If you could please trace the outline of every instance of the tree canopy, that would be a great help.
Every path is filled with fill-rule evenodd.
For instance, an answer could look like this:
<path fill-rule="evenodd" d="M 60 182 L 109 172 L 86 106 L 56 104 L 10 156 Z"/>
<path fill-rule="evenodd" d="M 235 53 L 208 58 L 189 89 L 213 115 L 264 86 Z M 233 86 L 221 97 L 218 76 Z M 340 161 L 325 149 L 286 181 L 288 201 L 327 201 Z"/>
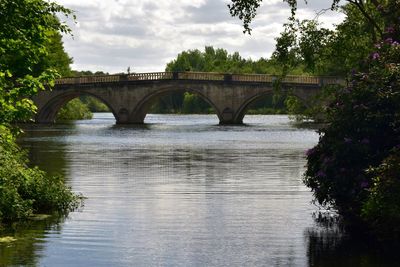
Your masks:
<path fill-rule="evenodd" d="M 353 6 L 359 10 L 363 16 L 365 20 L 369 22 L 378 36 L 383 37 L 384 29 L 389 25 L 379 19 L 383 16 L 376 15 L 375 11 L 378 10 L 386 17 L 391 17 L 395 20 L 395 10 L 398 4 L 396 0 L 389 0 L 385 1 L 379 0 L 345 0 L 344 2 Z M 264 0 L 231 0 L 231 4 L 228 5 L 231 15 L 238 18 L 243 21 L 244 32 L 251 33 L 251 29 L 250 25 L 253 19 L 256 17 L 257 11 L 263 1 Z M 290 21 L 294 21 L 297 9 L 298 0 L 282 0 L 290 5 L 291 13 Z M 331 0 L 330 7 L 333 10 L 338 10 L 341 0 Z M 303 1 L 307 4 L 307 0 Z"/>
<path fill-rule="evenodd" d="M 57 18 L 57 14 L 62 14 L 66 16 L 73 16 L 72 11 L 64 7 L 53 2 L 49 2 L 38 0 L 27 1 L 27 0 L 4 0 L 0 2 L 0 120 L 2 125 L 11 123 L 17 121 L 29 120 L 35 110 L 35 106 L 29 98 L 40 90 L 44 90 L 46 86 L 51 86 L 57 74 L 55 70 L 50 68 L 49 64 L 45 62 L 50 50 L 49 47 L 52 42 L 52 38 L 58 38 L 58 32 L 69 33 L 71 29 L 65 24 L 60 22 Z"/>

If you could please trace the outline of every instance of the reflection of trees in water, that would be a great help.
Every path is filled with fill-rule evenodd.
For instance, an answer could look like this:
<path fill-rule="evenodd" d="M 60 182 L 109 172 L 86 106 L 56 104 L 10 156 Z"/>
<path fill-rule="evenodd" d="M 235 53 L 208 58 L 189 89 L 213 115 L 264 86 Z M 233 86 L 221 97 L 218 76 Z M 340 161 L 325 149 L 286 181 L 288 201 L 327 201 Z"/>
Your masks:
<path fill-rule="evenodd" d="M 31 166 L 36 166 L 45 171 L 50 175 L 57 175 L 59 174 L 65 176 L 67 168 L 66 157 L 66 145 L 56 138 L 64 138 L 68 133 L 73 134 L 75 126 L 74 124 L 69 124 L 67 125 L 51 125 L 47 126 L 41 125 L 27 125 L 24 134 L 19 142 L 22 147 L 27 150 L 27 153 Z M 37 130 L 39 126 L 41 130 Z"/>
<path fill-rule="evenodd" d="M 349 235 L 346 231 L 342 223 L 336 216 L 332 217 L 325 214 L 316 218 L 316 225 L 305 230 L 305 235 L 308 245 L 308 258 L 309 266 L 338 267 L 336 266 L 347 267 L 361 266 L 366 267 L 384 267 L 399 266 L 400 255 L 398 253 L 398 247 L 394 247 L 386 245 L 380 247 L 377 243 L 359 234 Z"/>
<path fill-rule="evenodd" d="M 0 266 L 37 266 L 41 253 L 44 249 L 45 241 L 45 236 L 48 231 L 59 232 L 61 231 L 61 226 L 65 218 L 62 218 L 53 216 L 42 220 L 34 220 L 23 223 L 15 224 L 0 231 L 0 237 L 9 236 L 17 240 L 16 241 L 0 243 Z"/>

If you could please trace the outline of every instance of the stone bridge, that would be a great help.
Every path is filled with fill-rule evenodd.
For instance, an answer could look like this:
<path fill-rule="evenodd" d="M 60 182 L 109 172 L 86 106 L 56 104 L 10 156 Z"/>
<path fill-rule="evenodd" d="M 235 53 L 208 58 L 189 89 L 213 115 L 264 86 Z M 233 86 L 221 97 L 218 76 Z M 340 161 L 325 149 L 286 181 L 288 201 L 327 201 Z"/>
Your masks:
<path fill-rule="evenodd" d="M 245 115 L 248 106 L 257 99 L 273 92 L 277 78 L 271 75 L 251 74 L 233 74 L 186 72 L 159 72 L 155 73 L 139 73 L 115 75 L 74 77 L 58 79 L 53 90 L 40 92 L 33 99 L 38 108 L 35 120 L 39 123 L 53 123 L 60 108 L 72 99 L 84 95 L 94 96 L 107 105 L 113 114 L 118 124 L 139 124 L 143 123 L 146 115 L 154 100 L 163 95 L 176 91 L 190 92 L 198 95 L 211 105 L 219 119 L 220 124 L 241 124 Z M 305 102 L 317 93 L 323 85 L 334 84 L 342 84 L 344 80 L 334 77 L 294 76 L 287 76 L 280 81 L 282 91 L 290 90 L 292 94 Z"/>

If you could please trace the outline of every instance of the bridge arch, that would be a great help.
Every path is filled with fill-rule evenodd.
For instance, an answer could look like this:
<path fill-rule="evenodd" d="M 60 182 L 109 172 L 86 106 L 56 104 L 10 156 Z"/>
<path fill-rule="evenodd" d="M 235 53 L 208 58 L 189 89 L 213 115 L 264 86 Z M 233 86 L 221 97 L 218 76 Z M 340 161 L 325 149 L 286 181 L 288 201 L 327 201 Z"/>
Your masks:
<path fill-rule="evenodd" d="M 116 115 L 115 110 L 111 104 L 105 99 L 101 96 L 89 92 L 83 91 L 78 92 L 76 91 L 69 91 L 64 93 L 58 94 L 53 97 L 46 102 L 42 107 L 38 107 L 38 110 L 36 116 L 36 121 L 40 123 L 52 123 L 55 121 L 58 111 L 70 101 L 78 97 L 85 95 L 93 97 L 99 100 L 107 106 L 113 114 L 116 121 L 118 118 Z"/>
<path fill-rule="evenodd" d="M 210 98 L 210 97 L 205 94 L 203 88 L 199 88 L 188 86 L 172 85 L 155 90 L 148 94 L 144 97 L 138 102 L 129 116 L 129 123 L 144 123 L 144 120 L 150 108 L 154 102 L 156 100 L 163 96 L 165 96 L 174 92 L 182 92 L 182 93 L 186 92 L 193 93 L 197 95 L 212 107 L 219 120 L 221 121 L 221 113 L 218 107 Z"/>
<path fill-rule="evenodd" d="M 260 99 L 268 95 L 273 95 L 274 91 L 273 87 L 270 89 L 251 96 L 244 100 L 243 102 L 238 109 L 235 115 L 234 120 L 237 124 L 242 124 L 247 111 L 250 105 Z M 306 106 L 308 106 L 307 100 L 300 94 L 299 94 L 295 91 L 290 94 L 296 97 Z"/>

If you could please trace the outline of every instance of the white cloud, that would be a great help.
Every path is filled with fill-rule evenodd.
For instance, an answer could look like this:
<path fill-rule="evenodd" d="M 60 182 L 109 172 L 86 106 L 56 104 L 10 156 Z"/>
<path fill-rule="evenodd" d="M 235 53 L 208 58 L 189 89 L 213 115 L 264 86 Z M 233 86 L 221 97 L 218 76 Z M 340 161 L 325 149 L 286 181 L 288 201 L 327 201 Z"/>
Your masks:
<path fill-rule="evenodd" d="M 129 65 L 132 71 L 140 72 L 163 71 L 167 62 L 176 57 L 179 52 L 190 49 L 202 49 L 207 45 L 226 49 L 231 53 L 237 51 L 244 57 L 250 57 L 254 59 L 261 57 L 269 57 L 273 51 L 276 38 L 282 30 L 282 25 L 286 20 L 290 13 L 288 6 L 280 0 L 265 0 L 257 16 L 252 25 L 253 30 L 251 36 L 242 34 L 241 22 L 236 18 L 232 18 L 227 7 L 229 0 L 166 0 L 160 1 L 136 0 L 58 0 L 59 3 L 76 11 L 78 24 L 72 25 L 74 39 L 65 35 L 64 40 L 66 50 L 74 59 L 73 69 L 82 70 L 101 70 L 113 73 L 125 71 Z M 298 13 L 301 18 L 314 18 L 316 11 L 330 7 L 326 1 L 314 0 L 309 0 L 309 5 L 300 4 Z M 343 19 L 342 15 L 332 12 L 328 12 L 320 16 L 320 20 L 325 27 L 339 22 Z"/>

